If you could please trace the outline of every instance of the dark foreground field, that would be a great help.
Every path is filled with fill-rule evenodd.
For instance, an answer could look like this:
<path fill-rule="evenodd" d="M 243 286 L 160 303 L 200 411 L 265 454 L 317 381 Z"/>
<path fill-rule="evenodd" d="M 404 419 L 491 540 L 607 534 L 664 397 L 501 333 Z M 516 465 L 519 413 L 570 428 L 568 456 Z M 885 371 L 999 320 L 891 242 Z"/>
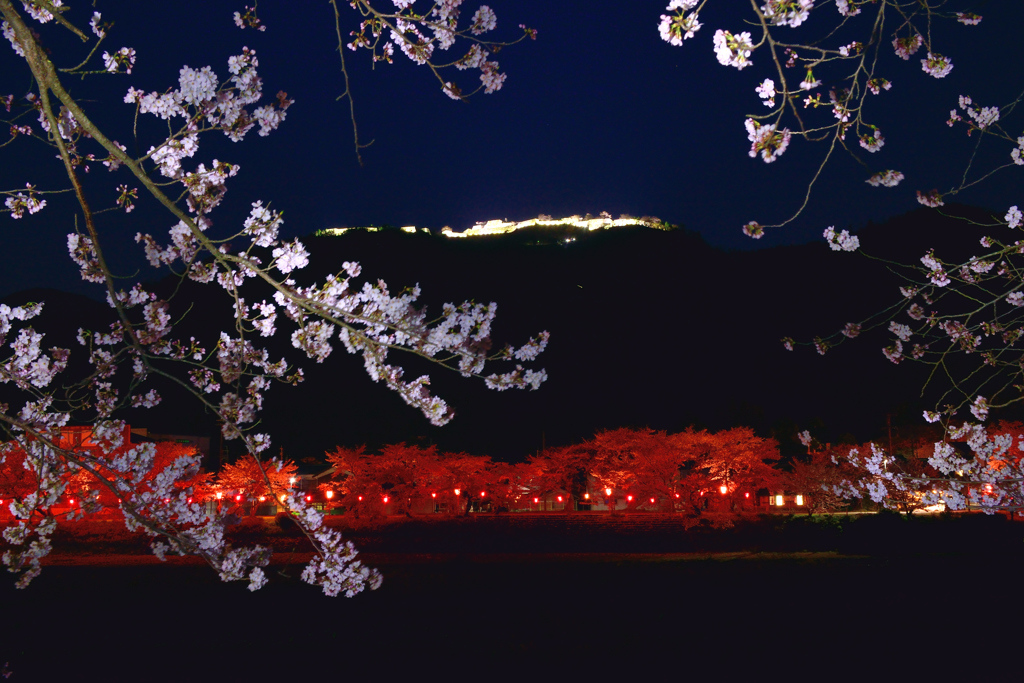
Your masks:
<path fill-rule="evenodd" d="M 253 595 L 241 584 L 223 585 L 208 568 L 187 565 L 51 566 L 25 591 L 16 591 L 7 580 L 0 587 L 0 664 L 8 661 L 12 681 L 122 681 L 365 680 L 610 680 L 710 680 L 917 680 L 936 675 L 943 680 L 1020 680 L 1019 656 L 1024 598 L 1021 579 L 1023 526 L 996 520 L 973 522 L 935 520 L 915 526 L 895 520 L 870 523 L 879 542 L 874 552 L 858 539 L 860 553 L 829 550 L 818 528 L 816 546 L 694 552 L 601 552 L 598 546 L 572 552 L 525 548 L 510 532 L 506 554 L 492 530 L 490 549 L 407 548 L 383 531 L 365 558 L 386 575 L 381 590 L 351 599 L 330 599 L 295 579 L 299 567 L 273 566 L 270 585 Z M 830 538 L 854 538 L 851 525 L 839 532 L 830 524 Z M 792 544 L 801 546 L 796 530 L 787 535 Z"/>

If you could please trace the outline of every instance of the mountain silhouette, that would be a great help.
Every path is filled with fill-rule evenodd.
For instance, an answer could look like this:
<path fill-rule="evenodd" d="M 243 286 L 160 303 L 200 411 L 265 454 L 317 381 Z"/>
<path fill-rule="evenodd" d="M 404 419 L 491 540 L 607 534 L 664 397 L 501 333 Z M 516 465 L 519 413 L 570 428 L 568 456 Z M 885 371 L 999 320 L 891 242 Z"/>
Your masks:
<path fill-rule="evenodd" d="M 579 441 L 602 429 L 629 426 L 679 431 L 691 425 L 716 429 L 747 424 L 763 434 L 812 427 L 820 441 L 877 438 L 890 415 L 911 423 L 935 403 L 933 392 L 921 398 L 927 368 L 911 363 L 893 365 L 880 353 L 892 336 L 880 329 L 818 355 L 810 345 L 788 353 L 779 340 L 786 335 L 802 341 L 830 334 L 899 301 L 900 271 L 887 262 L 915 263 L 929 247 L 950 261 L 984 253 L 978 238 L 994 231 L 925 208 L 859 231 L 863 253 L 832 252 L 826 242 L 731 253 L 713 248 L 686 229 L 619 228 L 578 234 L 571 244 L 534 228 L 507 235 L 463 239 L 387 230 L 305 238 L 312 258 L 302 274 L 312 279 L 340 271 L 343 261 L 360 261 L 364 278 L 386 280 L 394 293 L 419 282 L 428 311 L 439 312 L 444 302 L 498 302 L 495 345 L 519 345 L 541 330 L 551 331 L 550 345 L 537 364 L 546 368 L 550 378 L 537 392 L 496 392 L 420 360 L 393 353 L 392 361 L 405 365 L 409 377 L 429 372 L 433 389 L 456 409 L 454 422 L 435 428 L 382 385 L 368 380 L 360 357 L 350 357 L 340 345 L 319 365 L 290 348 L 288 322 L 268 345 L 273 359 L 286 354 L 305 369 L 306 381 L 297 388 L 276 385 L 269 390 L 260 428 L 273 436 L 273 450 L 296 460 L 319 457 L 336 445 L 376 445 L 406 441 L 518 460 L 542 448 Z M 92 321 L 113 318 L 105 304 L 52 290 L 35 290 L 4 297 L 7 304 L 46 300 L 44 314 L 32 324 L 48 334 L 45 344 L 72 347 L 73 371 L 84 368 L 82 348 L 73 340 L 77 328 L 98 329 Z M 216 286 L 186 282 L 171 308 L 179 337 L 197 336 L 210 349 L 229 317 L 232 305 Z M 157 432 L 218 436 L 215 418 L 172 384 L 155 381 L 165 400 L 157 409 L 126 411 L 130 423 Z M 946 212 L 989 223 L 992 216 L 971 207 L 943 207 Z M 251 302 L 269 297 L 247 284 L 243 295 Z M 165 297 L 175 284 L 168 278 L 153 287 Z M 2 399 L 18 405 L 8 389 Z"/>

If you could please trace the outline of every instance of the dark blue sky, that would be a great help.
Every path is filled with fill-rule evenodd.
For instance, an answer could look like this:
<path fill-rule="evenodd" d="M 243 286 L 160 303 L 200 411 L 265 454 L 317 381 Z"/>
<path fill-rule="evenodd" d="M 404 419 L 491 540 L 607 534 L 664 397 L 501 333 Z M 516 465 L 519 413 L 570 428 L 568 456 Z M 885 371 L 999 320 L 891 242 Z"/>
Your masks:
<path fill-rule="evenodd" d="M 242 4 L 217 0 L 144 8 L 130 2 L 99 2 L 96 7 L 117 23 L 108 42 L 135 46 L 139 59 L 135 73 L 70 85 L 96 120 L 122 142 L 130 137 L 131 107 L 118 102 L 129 85 L 150 90 L 176 85 L 180 65 L 212 66 L 224 77 L 227 58 L 246 44 L 258 51 L 267 94 L 285 89 L 296 101 L 281 129 L 266 139 L 253 135 L 239 146 L 210 135 L 193 162 L 226 159 L 243 167 L 215 218 L 225 230 L 239 225 L 251 201 L 260 198 L 285 212 L 287 232 L 301 235 L 326 227 L 388 223 L 463 229 L 478 220 L 606 211 L 656 216 L 699 232 L 712 245 L 741 249 L 818 240 L 825 226 L 855 227 L 915 209 L 914 189 L 948 188 L 958 181 L 974 141 L 944 123 L 959 94 L 970 94 L 983 105 L 1008 103 L 1022 88 L 1000 65 L 1014 64 L 1024 12 L 1022 3 L 991 3 L 977 9 L 986 17 L 978 28 L 944 22 L 932 37 L 954 61 L 954 72 L 940 82 L 921 72 L 917 56 L 906 63 L 883 49 L 882 71 L 895 87 L 874 100 L 876 115 L 869 117 L 886 134 L 886 148 L 869 159 L 875 170 L 900 169 L 908 179 L 896 189 L 871 188 L 862 181 L 869 175 L 841 152 L 820 180 L 807 210 L 797 221 L 755 243 L 739 232 L 748 219 L 770 224 L 788 216 L 796 206 L 825 147 L 795 139 L 787 153 L 771 166 L 748 157 L 743 115 L 765 112 L 753 88 L 773 72 L 763 50 L 753 54 L 754 67 L 739 72 L 716 63 L 711 35 L 718 26 L 739 32 L 750 9 L 743 3 L 712 2 L 702 16 L 704 28 L 681 48 L 660 41 L 656 27 L 665 2 L 614 2 L 610 0 L 490 1 L 498 17 L 497 37 L 516 35 L 519 22 L 537 28 L 540 36 L 496 55 L 508 79 L 502 91 L 459 104 L 444 96 L 430 73 L 401 56 L 371 72 L 368 52 L 347 53 L 362 137 L 376 142 L 364 152 L 365 168 L 356 165 L 346 107 L 334 99 L 342 89 L 330 7 L 266 0 L 258 6 L 267 32 L 239 31 L 230 16 Z M 63 263 L 69 216 L 52 209 L 14 224 L 5 216 L 7 249 L 25 255 L 0 278 L 3 292 L 34 286 L 77 287 L 73 265 Z M 957 199 L 1004 213 L 1009 204 L 1022 202 L 1019 166 L 1005 171 Z M 0 178 L 5 188 L 29 181 L 45 187 L 49 172 L 26 156 L 42 148 L 27 143 L 7 151 Z M 171 224 L 145 197 L 129 220 L 108 213 L 104 220 L 127 241 L 140 229 L 160 234 Z M 780 29 L 795 38 L 815 39 L 837 17 L 834 6 L 822 4 L 801 29 Z M 4 54 L 0 91 L 16 93 L 27 83 Z M 1008 159 L 1008 146 L 985 144 L 977 166 L 985 170 Z M 133 272 L 139 260 L 134 249 L 113 254 L 125 273 Z M 155 119 L 143 126 L 142 151 L 157 140 Z M 342 2 L 344 31 L 356 26 L 358 17 Z M 111 183 L 101 168 L 92 182 Z M 48 26 L 44 36 L 55 43 L 58 34 Z M 1009 131 L 1019 133 L 1019 120 L 1009 120 Z"/>
<path fill-rule="evenodd" d="M 823 315 L 843 315 L 868 297 L 853 274 L 836 284 L 800 255 L 827 254 L 820 235 L 826 226 L 858 227 L 917 209 L 913 191 L 956 184 L 976 139 L 944 124 L 961 93 L 986 106 L 1007 104 L 1023 86 L 1001 66 L 1015 64 L 1024 9 L 1021 3 L 992 3 L 980 27 L 945 26 L 932 37 L 954 61 L 954 71 L 940 82 L 923 74 L 918 61 L 902 62 L 884 50 L 882 74 L 894 83 L 869 120 L 881 128 L 888 144 L 873 158 L 873 170 L 900 169 L 908 179 L 896 189 L 871 188 L 863 182 L 868 173 L 840 154 L 823 176 L 802 218 L 756 242 L 740 234 L 745 221 L 776 222 L 793 212 L 824 148 L 798 140 L 771 166 L 748 157 L 744 115 L 765 111 L 753 88 L 771 73 L 765 55 L 754 53 L 754 67 L 741 72 L 718 65 L 711 46 L 715 27 L 741 31 L 746 3 L 710 2 L 703 30 L 679 49 L 662 42 L 656 29 L 663 2 L 493 1 L 500 31 L 524 23 L 539 30 L 539 39 L 502 51 L 498 58 L 509 79 L 501 92 L 462 103 L 446 98 L 428 71 L 401 58 L 371 72 L 368 53 L 347 53 L 363 140 L 376 139 L 356 164 L 346 106 L 334 100 L 342 90 L 330 7 L 263 0 L 260 10 L 267 32 L 240 31 L 230 22 L 235 2 L 175 2 L 172 10 L 100 0 L 97 8 L 117 23 L 108 45 L 136 47 L 139 61 L 133 74 L 66 82 L 89 115 L 113 138 L 130 145 L 133 108 L 120 102 L 129 85 L 149 91 L 176 86 L 180 67 L 212 65 L 224 78 L 227 58 L 246 45 L 257 50 L 267 95 L 284 89 L 296 100 L 279 132 L 235 145 L 219 134 L 206 136 L 192 165 L 217 159 L 241 165 L 224 203 L 213 215 L 218 236 L 238 231 L 252 201 L 261 200 L 284 212 L 286 238 L 330 227 L 375 224 L 465 228 L 480 220 L 601 212 L 653 215 L 696 231 L 713 246 L 739 250 L 816 241 L 789 254 L 741 254 L 725 259 L 677 232 L 660 251 L 608 250 L 583 285 L 556 266 L 521 264 L 497 280 L 515 293 L 500 296 L 502 336 L 551 327 L 549 403 L 500 396 L 454 399 L 466 425 L 481 430 L 480 444 L 510 430 L 558 440 L 551 420 L 589 384 L 589 369 L 606 363 L 621 381 L 605 395 L 627 397 L 632 415 L 590 390 L 577 428 L 564 427 L 563 443 L 597 428 L 633 422 L 674 429 L 700 409 L 658 398 L 665 387 L 687 387 L 686 398 L 720 409 L 730 401 L 751 401 L 797 419 L 800 407 L 777 405 L 779 386 L 817 404 L 832 370 L 808 370 L 777 344 L 782 334 L 810 335 L 831 331 Z M 49 195 L 45 212 L 16 221 L 0 215 L 5 261 L 0 273 L 0 295 L 35 287 L 53 287 L 99 295 L 101 288 L 83 284 L 67 256 L 66 234 L 74 229 L 75 206 L 68 195 Z M 378 252 L 345 236 L 302 275 L 316 280 L 347 258 L 365 258 L 369 275 L 385 274 L 392 283 L 422 282 L 427 303 L 490 296 L 480 263 L 404 254 Z M 133 238 L 140 230 L 161 237 L 174 221 L 145 195 L 134 213 L 104 212 L 98 218 L 116 272 L 145 279 L 163 275 L 147 267 Z M 619 348 L 596 347 L 585 338 L 608 315 L 636 315 L 635 298 L 650 305 L 645 331 L 669 346 L 653 354 L 675 373 L 661 383 L 651 380 L 648 356 L 622 360 Z M 0 187 L 63 187 L 59 163 L 36 141 L 19 139 L 1 152 Z M 1004 214 L 1009 205 L 1022 202 L 1020 167 L 1012 167 L 956 199 Z M 97 165 L 85 179 L 95 208 L 114 204 L 116 184 L 131 181 L 125 171 L 112 175 Z M 381 388 L 366 425 L 393 408 L 417 435 L 425 430 L 421 418 Z M 23 93 L 29 82 L 11 53 L 0 50 L 0 95 Z M 793 36 L 814 39 L 835 18 L 835 6 L 823 4 Z M 669 343 L 682 335 L 713 347 L 728 361 L 688 365 L 705 352 Z M 826 360 L 853 375 L 844 396 L 860 404 L 857 381 L 866 381 L 840 350 Z M 60 32 L 43 26 L 42 35 L 60 63 L 74 63 L 82 56 L 59 42 Z M 150 115 L 140 121 L 139 153 L 162 140 L 160 122 Z M 1010 158 L 1006 143 L 983 145 L 977 164 L 983 171 Z M 534 295 L 556 311 L 544 315 L 515 280 L 526 273 L 534 277 Z M 692 331 L 706 328 L 732 335 L 735 351 Z M 866 250 L 884 254 L 888 227 L 865 239 Z M 855 429 L 846 415 L 827 422 L 836 430 Z M 499 428 L 485 418 L 490 412 L 516 422 Z M 1021 133 L 1020 115 L 1004 120 L 1013 135 Z M 557 258 L 581 258 L 588 253 L 574 247 Z M 871 359 L 889 371 L 891 367 L 872 346 Z M 742 380 L 739 386 L 721 382 L 722 371 Z M 714 400 L 700 401 L 707 387 L 718 387 Z M 380 421 L 392 434 L 397 423 L 390 416 Z M 902 245 L 922 238 L 892 235 Z M 324 400 L 322 408 L 336 414 L 336 404 Z M 808 292 L 823 300 L 799 303 Z M 387 268 L 408 263 L 396 277 Z M 344 15 L 350 29 L 358 17 Z"/>

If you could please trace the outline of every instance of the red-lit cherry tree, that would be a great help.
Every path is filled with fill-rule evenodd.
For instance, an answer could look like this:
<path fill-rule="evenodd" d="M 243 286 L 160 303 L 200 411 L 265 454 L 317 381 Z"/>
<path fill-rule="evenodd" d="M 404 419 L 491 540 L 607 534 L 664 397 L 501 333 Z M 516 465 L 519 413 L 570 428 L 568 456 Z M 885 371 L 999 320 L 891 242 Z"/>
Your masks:
<path fill-rule="evenodd" d="M 409 514 L 415 502 L 429 495 L 426 484 L 437 457 L 436 447 L 431 446 L 423 449 L 405 444 L 393 444 L 382 447 L 379 454 L 367 454 L 362 448 L 354 450 L 339 448 L 327 455 L 328 461 L 335 469 L 334 479 L 340 481 L 345 492 L 345 507 L 363 516 L 374 516 L 386 513 L 395 514 Z"/>
<path fill-rule="evenodd" d="M 51 510 L 66 493 L 70 474 L 86 472 L 96 484 L 88 496 L 112 495 L 129 526 L 153 536 L 153 551 L 202 556 L 225 580 L 247 579 L 253 591 L 265 584 L 266 548 L 230 548 L 224 541 L 224 518 L 194 501 L 186 483 L 199 469 L 198 456 L 183 453 L 154 475 L 157 449 L 152 443 L 126 448 L 118 412 L 127 406 L 156 408 L 162 399 L 151 383 L 156 376 L 183 388 L 221 420 L 224 438 L 241 440 L 270 490 L 275 490 L 267 469 L 281 464 L 263 461 L 271 436 L 255 431 L 265 394 L 273 384 L 300 384 L 304 372 L 291 358 L 271 358 L 262 341 L 287 334 L 294 348 L 321 364 L 338 345 L 360 357 L 371 379 L 385 384 L 437 426 L 452 419 L 451 407 L 430 392 L 430 377 L 407 378 L 394 353 L 404 351 L 497 389 L 537 389 L 547 375 L 525 366 L 545 348 L 549 336 L 543 332 L 521 346 L 492 351 L 490 332 L 497 305 L 466 302 L 429 313 L 421 303 L 419 285 L 398 290 L 373 277 L 363 279 L 360 264 L 346 261 L 337 272 L 302 278 L 310 256 L 302 241 L 281 239 L 280 198 L 239 197 L 250 213 L 241 225 L 215 225 L 214 219 L 240 166 L 204 155 L 203 141 L 218 134 L 238 143 L 253 133 L 266 137 L 283 124 L 293 101 L 283 91 L 265 96 L 259 56 L 234 35 L 224 36 L 226 68 L 184 66 L 157 91 L 140 90 L 129 84 L 145 67 L 125 44 L 144 36 L 118 36 L 108 18 L 87 8 L 70 9 L 60 0 L 0 0 L 4 43 L 0 105 L 12 138 L 3 143 L 6 165 L 31 156 L 51 165 L 44 179 L 24 178 L 24 186 L 1 191 L 9 218 L 25 221 L 45 208 L 51 192 L 70 192 L 78 203 L 73 215 L 60 218 L 75 230 L 66 237 L 69 254 L 85 280 L 103 288 L 112 314 L 77 333 L 81 349 L 48 348 L 30 322 L 45 311 L 42 302 L 0 307 L 0 339 L 14 350 L 0 365 L 0 380 L 23 391 L 21 403 L 0 406 L 0 422 L 8 438 L 2 453 L 21 459 L 33 482 L 9 506 L 19 522 L 4 529 L 4 562 L 25 587 L 38 572 L 56 522 Z M 457 71 L 478 70 L 483 91 L 495 92 L 505 79 L 490 56 L 498 43 L 483 36 L 497 26 L 493 11 L 483 4 L 467 19 L 458 0 L 430 2 L 352 0 L 362 19 L 350 48 L 369 48 L 375 60 L 390 60 L 397 50 L 438 75 L 448 96 L 463 97 Z M 104 255 L 118 237 L 101 211 L 131 211 L 142 194 L 164 207 L 168 228 L 162 235 L 147 224 L 134 237 L 157 274 L 206 285 L 223 296 L 223 326 L 207 338 L 185 337 L 174 329 L 191 304 L 177 293 L 161 298 L 142 280 L 115 278 Z M 282 502 L 302 527 L 316 554 L 301 576 L 330 595 L 353 595 L 380 582 L 379 575 L 355 559 L 356 552 L 299 496 L 289 492 Z M 90 85 L 113 74 L 127 74 L 122 113 L 107 121 Z M 61 429 L 71 421 L 90 424 L 97 451 L 61 447 Z M 265 29 L 251 7 L 223 20 L 230 31 Z M 83 378 L 63 376 L 71 353 L 87 356 L 91 369 Z M 132 123 L 134 140 L 116 141 L 105 131 Z M 110 179 L 107 183 L 82 182 L 90 170 Z M 512 362 L 507 372 L 489 372 L 490 363 Z M 442 53 L 458 55 L 437 62 Z"/>
<path fill-rule="evenodd" d="M 775 487 L 782 475 L 774 466 L 779 458 L 778 447 L 774 440 L 757 437 L 750 428 L 740 427 L 713 433 L 691 429 L 672 434 L 663 431 L 623 428 L 601 432 L 585 442 L 550 451 L 530 461 L 536 471 L 530 485 L 541 495 L 561 494 L 566 497 L 566 509 L 570 510 L 590 490 L 598 500 L 607 500 L 611 511 L 621 497 L 626 497 L 626 509 L 659 510 L 685 513 L 697 522 L 706 510 L 735 512 L 751 501 L 745 494 L 756 494 L 758 489 Z"/>
<path fill-rule="evenodd" d="M 920 265 L 904 267 L 898 302 L 876 315 L 812 342 L 819 353 L 873 328 L 884 328 L 893 336 L 883 354 L 894 363 L 913 361 L 931 365 L 933 379 L 949 384 L 936 409 L 923 416 L 948 428 L 946 438 L 936 444 L 928 465 L 942 476 L 929 478 L 927 471 L 900 473 L 893 458 L 876 445 L 855 452 L 851 460 L 868 471 L 865 487 L 850 487 L 898 507 L 901 503 L 887 493 L 925 486 L 915 495 L 959 509 L 971 503 L 987 510 L 1016 509 L 1024 502 L 1024 474 L 1011 456 L 1014 435 L 989 431 L 983 425 L 991 409 L 1008 406 L 1024 399 L 1024 354 L 1018 346 L 1024 334 L 1024 247 L 1013 231 L 1024 222 L 1022 210 L 1015 204 L 977 225 L 981 254 L 951 261 L 930 249 L 920 257 Z M 721 65 L 758 74 L 749 81 L 752 101 L 767 107 L 745 119 L 750 155 L 772 164 L 797 140 L 820 143 L 826 149 L 798 207 L 790 217 L 769 226 L 751 220 L 742 230 L 753 239 L 794 220 L 805 208 L 824 167 L 841 148 L 867 169 L 865 181 L 875 187 L 894 188 L 904 180 L 903 172 L 868 160 L 881 151 L 887 139 L 872 115 L 896 80 L 894 74 L 909 61 L 922 78 L 944 79 L 954 68 L 956 44 L 940 45 L 932 40 L 935 22 L 958 22 L 964 31 L 984 30 L 982 17 L 971 12 L 974 3 L 928 0 L 905 2 L 898 0 L 751 0 L 748 18 L 752 31 L 715 30 L 711 42 Z M 974 139 L 974 149 L 948 190 L 920 188 L 915 193 L 919 204 L 937 208 L 962 191 L 999 172 L 1019 172 L 1024 163 L 1024 137 L 1008 121 L 1024 97 L 1024 93 L 1000 105 L 984 93 L 961 93 L 948 110 L 932 114 Z M 703 28 L 699 16 L 708 0 L 672 0 L 658 27 L 663 39 L 678 47 Z M 977 151 L 983 140 L 1004 146 L 1005 158 L 995 168 L 975 169 Z M 828 226 L 822 235 L 834 251 L 858 251 L 860 238 Z M 974 420 L 954 424 L 955 415 L 968 408 Z M 951 442 L 966 439 L 967 450 L 957 450 Z M 783 344 L 791 350 L 796 342 L 785 337 Z"/>
<path fill-rule="evenodd" d="M 239 458 L 236 462 L 223 464 L 217 476 L 217 484 L 219 488 L 233 493 L 240 506 L 245 505 L 249 507 L 251 515 L 255 513 L 258 505 L 268 499 L 279 500 L 281 496 L 287 496 L 294 487 L 297 467 L 292 461 L 280 459 L 268 463 L 259 461 L 252 453 L 247 453 Z"/>
<path fill-rule="evenodd" d="M 365 453 L 365 447 L 353 448 L 338 447 L 326 457 L 334 469 L 330 483 L 323 486 L 341 494 L 346 509 L 365 517 L 377 517 L 387 514 L 412 514 L 413 508 L 436 505 L 450 514 L 466 513 L 471 503 L 489 502 L 495 498 L 499 505 L 507 505 L 525 468 L 519 466 L 492 462 L 488 456 L 438 452 L 435 446 L 423 447 L 403 443 L 384 445 L 378 454 Z"/>

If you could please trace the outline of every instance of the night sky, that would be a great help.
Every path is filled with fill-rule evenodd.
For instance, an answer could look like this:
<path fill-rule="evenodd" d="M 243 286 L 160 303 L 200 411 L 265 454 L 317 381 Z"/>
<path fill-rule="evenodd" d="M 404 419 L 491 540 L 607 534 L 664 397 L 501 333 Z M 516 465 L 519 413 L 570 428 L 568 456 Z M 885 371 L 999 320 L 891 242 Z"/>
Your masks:
<path fill-rule="evenodd" d="M 745 3 L 710 3 L 701 15 L 705 27 L 681 47 L 669 46 L 656 33 L 663 2 L 490 2 L 498 17 L 497 37 L 515 37 L 519 22 L 538 29 L 539 36 L 496 55 L 508 79 L 503 90 L 462 103 L 446 98 L 429 72 L 402 57 L 371 72 L 368 52 L 346 52 L 362 138 L 375 144 L 363 152 L 365 168 L 356 164 L 346 106 L 334 100 L 342 90 L 331 9 L 268 1 L 258 6 L 268 31 L 237 30 L 230 21 L 236 2 L 178 2 L 172 13 L 127 2 L 100 2 L 96 7 L 117 23 L 107 44 L 134 45 L 139 59 L 134 74 L 91 80 L 87 93 L 114 101 L 86 103 L 87 111 L 119 139 L 129 139 L 132 108 L 118 101 L 129 86 L 158 91 L 175 83 L 180 65 L 211 65 L 224 77 L 227 58 L 247 45 L 257 50 L 267 95 L 285 89 L 296 101 L 280 131 L 236 145 L 216 135 L 203 144 L 199 157 L 226 159 L 243 167 L 216 219 L 239 222 L 254 197 L 285 211 L 287 231 L 298 236 L 328 227 L 375 224 L 468 227 L 478 220 L 601 212 L 653 215 L 698 232 L 712 245 L 744 249 L 817 240 L 826 225 L 855 228 L 914 209 L 916 189 L 947 189 L 957 182 L 973 146 L 962 129 L 950 130 L 944 123 L 959 94 L 972 95 L 978 103 L 1004 105 L 1019 93 L 1020 85 L 996 65 L 1015 63 L 1016 28 L 1024 23 L 1021 3 L 982 3 L 983 24 L 974 28 L 938 21 L 932 39 L 954 60 L 954 71 L 941 82 L 922 73 L 917 56 L 906 63 L 883 49 L 883 70 L 894 89 L 870 101 L 878 107 L 870 118 L 886 134 L 886 147 L 868 160 L 874 170 L 899 169 L 908 177 L 897 189 L 873 188 L 862 182 L 869 174 L 841 153 L 819 181 L 809 207 L 797 221 L 755 243 L 739 231 L 749 219 L 768 225 L 790 216 L 825 148 L 795 139 L 787 153 L 771 166 L 748 157 L 744 115 L 766 112 L 753 88 L 773 72 L 766 55 L 741 72 L 718 65 L 710 42 L 716 27 L 739 31 L 749 9 Z M 78 287 L 72 265 L 61 263 L 67 226 L 55 210 L 11 226 L 3 239 L 28 258 L 0 275 L 0 293 L 33 286 Z M 1019 168 L 1006 169 L 957 200 L 1003 212 L 1019 199 Z M 0 172 L 2 186 L 46 185 L 47 171 L 23 160 L 11 165 L 9 155 Z M 834 21 L 835 7 L 821 6 L 803 27 L 783 30 L 811 40 Z M 976 170 L 1007 161 L 1006 143 L 983 144 Z M 130 237 L 148 217 L 167 221 L 144 200 L 123 230 Z M 4 69 L 1 91 L 19 94 L 26 84 L 20 71 Z M 142 145 L 151 145 L 160 127 L 147 120 Z M 344 28 L 355 27 L 357 16 L 342 3 Z M 25 141 L 7 153 L 40 149 Z M 187 16 L 186 41 L 174 26 Z M 139 259 L 134 249 L 124 270 L 134 270 Z M 477 80 L 470 72 L 453 72 L 467 80 Z"/>
<path fill-rule="evenodd" d="M 753 53 L 754 66 L 741 72 L 717 64 L 710 41 L 716 28 L 742 31 L 747 3 L 711 2 L 701 16 L 704 28 L 681 48 L 661 41 L 656 27 L 664 2 L 563 1 L 490 2 L 499 19 L 495 39 L 516 37 L 519 22 L 539 30 L 538 39 L 510 47 L 496 56 L 508 78 L 502 91 L 460 103 L 445 97 L 430 73 L 397 54 L 394 64 L 370 68 L 369 52 L 346 52 L 362 140 L 375 143 L 363 151 L 364 168 L 356 163 L 346 103 L 335 102 L 343 88 L 330 7 L 266 1 L 258 7 L 267 32 L 239 31 L 230 20 L 239 2 L 176 2 L 169 11 L 127 2 L 98 2 L 96 8 L 116 23 L 107 46 L 133 45 L 139 56 L 134 73 L 69 85 L 88 113 L 116 139 L 130 143 L 133 108 L 120 102 L 129 85 L 149 91 L 176 85 L 180 67 L 212 65 L 223 79 L 228 58 L 246 45 L 256 50 L 267 96 L 284 89 L 295 100 L 281 129 L 263 139 L 252 134 L 238 146 L 219 135 L 207 136 L 192 164 L 216 158 L 242 166 L 214 220 L 217 229 L 235 231 L 255 198 L 285 212 L 284 236 L 307 235 L 323 228 L 380 224 L 467 228 L 479 220 L 608 212 L 655 216 L 695 232 L 713 247 L 737 251 L 821 241 L 826 225 L 857 229 L 919 208 L 913 192 L 956 185 L 976 141 L 944 123 L 959 94 L 971 95 L 979 105 L 1006 105 L 1022 88 L 999 65 L 1014 64 L 1024 9 L 1020 3 L 979 3 L 982 25 L 936 24 L 932 41 L 955 62 L 954 72 L 939 82 L 920 71 L 919 54 L 906 63 L 884 48 L 881 71 L 895 86 L 870 102 L 877 107 L 867 118 L 885 132 L 886 147 L 868 160 L 873 171 L 900 169 L 908 179 L 896 189 L 872 188 L 862 181 L 870 174 L 840 151 L 818 183 L 806 212 L 794 222 L 756 242 L 740 233 L 745 222 L 777 223 L 792 213 L 826 148 L 797 139 L 774 165 L 750 158 L 743 123 L 746 114 L 766 112 L 753 88 L 774 73 L 765 54 Z M 65 235 L 74 228 L 68 199 L 52 195 L 47 210 L 15 223 L 3 216 L 6 266 L 0 273 L 0 295 L 45 286 L 99 297 L 100 289 L 83 284 L 67 256 Z M 172 221 L 145 196 L 132 215 L 102 214 L 103 229 L 127 247 L 107 247 L 119 274 L 152 277 L 131 237 L 140 229 L 161 236 Z M 694 258 L 693 242 L 677 240 L 688 248 L 661 256 L 663 292 L 686 281 L 690 300 L 730 280 L 715 258 Z M 4 150 L 0 187 L 13 188 L 31 181 L 41 189 L 62 186 L 59 166 L 39 144 L 22 140 Z M 1021 200 L 1020 168 L 1012 166 L 956 199 L 1000 214 Z M 8 51 L 0 60 L 0 94 L 21 94 L 29 84 Z M 485 297 L 469 267 L 462 276 L 445 273 L 444 297 Z M 823 4 L 803 28 L 778 30 L 811 40 L 834 21 L 835 7 Z M 974 176 L 1008 160 L 1009 145 L 987 140 L 978 154 Z M 513 315 L 518 327 L 503 330 L 510 338 L 555 325 L 547 316 L 534 322 L 527 311 Z M 87 182 L 114 199 L 112 187 L 127 175 L 110 176 L 97 164 Z M 161 128 L 151 115 L 140 122 L 141 152 L 157 141 Z M 769 314 L 790 308 L 780 293 L 757 304 Z M 52 27 L 45 27 L 57 57 L 79 58 L 79 52 L 63 52 Z M 799 281 L 800 260 L 787 260 L 797 279 L 778 291 L 815 285 Z M 430 295 L 431 263 L 423 263 L 415 274 Z M 707 308 L 694 327 L 718 324 L 721 313 Z M 342 3 L 344 33 L 356 26 L 357 16 Z M 625 261 L 650 258 L 651 249 L 618 254 Z M 1011 134 L 1019 133 L 1019 117 L 1003 118 Z M 778 344 L 774 328 L 756 342 Z M 477 79 L 471 72 L 454 72 L 468 86 Z M 884 246 L 866 240 L 867 251 L 884 251 Z M 816 119 L 829 123 L 832 113 L 821 109 Z M 677 369 L 674 381 L 686 381 L 687 372 Z M 642 272 L 648 264 L 640 261 L 629 272 Z M 618 427 L 608 415 L 599 426 Z M 837 36 L 836 46 L 858 36 Z M 666 416 L 675 409 L 659 401 Z"/>

